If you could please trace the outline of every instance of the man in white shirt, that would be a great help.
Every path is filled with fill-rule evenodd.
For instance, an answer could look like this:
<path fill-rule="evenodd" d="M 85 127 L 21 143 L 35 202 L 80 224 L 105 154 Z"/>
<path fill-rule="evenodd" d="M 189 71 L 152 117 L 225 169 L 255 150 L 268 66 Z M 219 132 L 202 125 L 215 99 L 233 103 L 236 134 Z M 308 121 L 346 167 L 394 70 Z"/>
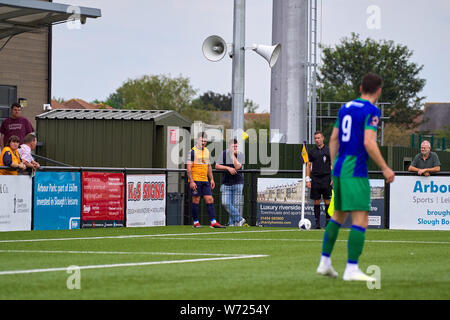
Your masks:
<path fill-rule="evenodd" d="M 37 144 L 37 139 L 34 133 L 30 133 L 25 136 L 24 140 L 24 144 L 21 145 L 18 151 L 21 159 L 24 164 L 26 165 L 27 169 L 31 170 L 33 174 L 35 170 L 36 170 L 40 168 L 40 164 L 36 162 L 32 156 L 31 151 L 34 150 Z"/>

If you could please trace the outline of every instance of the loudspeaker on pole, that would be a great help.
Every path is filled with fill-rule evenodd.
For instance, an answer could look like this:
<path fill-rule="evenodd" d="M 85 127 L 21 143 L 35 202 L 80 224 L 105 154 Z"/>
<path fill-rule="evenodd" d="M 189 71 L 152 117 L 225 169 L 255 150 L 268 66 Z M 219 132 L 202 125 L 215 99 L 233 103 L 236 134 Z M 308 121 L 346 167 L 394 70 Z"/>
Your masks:
<path fill-rule="evenodd" d="M 252 49 L 253 50 L 260 55 L 267 61 L 268 61 L 270 67 L 272 68 L 276 63 L 279 57 L 281 49 L 281 44 L 277 44 L 272 46 L 253 44 Z"/>
<path fill-rule="evenodd" d="M 203 43 L 202 50 L 203 54 L 207 60 L 214 61 L 214 62 L 219 61 L 226 55 L 227 51 L 227 45 L 224 39 L 219 36 L 215 35 L 212 35 L 205 39 Z"/>

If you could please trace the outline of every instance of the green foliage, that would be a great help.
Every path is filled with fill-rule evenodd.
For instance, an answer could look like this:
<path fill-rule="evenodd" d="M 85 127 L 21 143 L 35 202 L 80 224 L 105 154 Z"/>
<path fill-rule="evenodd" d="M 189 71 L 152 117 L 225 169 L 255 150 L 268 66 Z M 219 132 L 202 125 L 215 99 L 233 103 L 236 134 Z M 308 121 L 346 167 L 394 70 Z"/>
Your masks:
<path fill-rule="evenodd" d="M 195 107 L 199 109 L 211 111 L 232 111 L 232 97 L 231 93 L 225 94 L 216 93 L 212 91 L 207 91 L 192 102 Z M 259 105 L 252 101 L 253 100 L 246 99 L 244 103 L 244 111 L 248 113 L 255 113 Z"/>
<path fill-rule="evenodd" d="M 259 107 L 260 106 L 252 101 L 253 100 L 246 99 L 244 103 L 244 111 L 247 113 L 256 113 L 256 112 Z"/>
<path fill-rule="evenodd" d="M 122 102 L 122 109 L 129 109 L 165 110 L 173 110 L 182 113 L 183 109 L 189 106 L 193 97 L 196 92 L 191 85 L 189 79 L 181 76 L 174 78 L 164 75 L 146 75 L 138 79 L 129 79 L 117 90 L 115 95 L 109 98 Z"/>
<path fill-rule="evenodd" d="M 54 96 L 52 99 L 53 100 L 54 100 L 62 104 L 63 103 L 67 102 L 66 101 L 64 98 L 60 97 L 58 97 L 58 98 Z"/>
<path fill-rule="evenodd" d="M 450 124 L 449 126 L 445 126 L 440 130 L 436 130 L 436 134 L 438 138 L 442 138 L 449 139 L 450 141 Z"/>
<path fill-rule="evenodd" d="M 226 94 L 228 95 L 216 93 L 212 91 L 208 91 L 203 94 L 193 101 L 193 105 L 198 106 L 196 107 L 203 110 L 216 111 L 232 111 L 232 98 L 230 93 Z"/>
<path fill-rule="evenodd" d="M 424 112 L 421 109 L 424 97 L 419 95 L 425 85 L 425 80 L 418 76 L 424 67 L 410 61 L 413 53 L 405 45 L 396 44 L 392 41 L 382 40 L 378 42 L 369 38 L 365 40 L 361 40 L 358 34 L 352 33 L 350 37 L 343 38 L 335 47 L 320 46 L 323 50 L 323 63 L 319 70 L 320 94 L 322 101 L 349 101 L 360 95 L 359 91 L 361 79 L 367 72 L 375 72 L 383 78 L 383 91 L 379 101 L 392 103 L 385 107 L 385 115 L 390 117 L 390 122 L 411 127 L 415 118 Z"/>
<path fill-rule="evenodd" d="M 124 101 L 122 95 L 116 91 L 117 92 L 115 92 L 111 94 L 110 95 L 104 103 L 116 109 L 122 109 L 124 104 Z"/>
<path fill-rule="evenodd" d="M 215 118 L 212 111 L 231 111 L 231 94 L 221 94 L 209 91 L 194 99 L 194 97 L 197 92 L 192 86 L 189 79 L 181 76 L 173 78 L 166 75 L 146 75 L 137 79 L 129 79 L 106 99 L 103 103 L 117 109 L 134 109 L 157 110 L 174 110 L 176 111 L 191 121 L 202 121 L 206 123 L 212 123 Z M 245 102 L 245 108 L 246 112 L 255 112 L 259 106 L 252 101 L 247 99 Z"/>

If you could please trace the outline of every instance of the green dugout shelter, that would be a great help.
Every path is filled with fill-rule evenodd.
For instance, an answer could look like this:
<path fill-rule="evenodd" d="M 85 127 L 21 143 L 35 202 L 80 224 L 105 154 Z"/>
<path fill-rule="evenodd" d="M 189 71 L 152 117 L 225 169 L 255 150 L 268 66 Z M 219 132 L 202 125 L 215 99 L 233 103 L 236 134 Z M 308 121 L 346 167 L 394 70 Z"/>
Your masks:
<path fill-rule="evenodd" d="M 36 116 L 36 131 L 39 143 L 35 154 L 73 166 L 88 167 L 139 168 L 172 168 L 177 167 L 170 163 L 168 155 L 171 145 L 175 145 L 179 137 L 171 135 L 179 128 L 189 131 L 192 123 L 173 110 L 141 110 L 97 109 L 93 110 L 79 109 L 56 109 Z"/>

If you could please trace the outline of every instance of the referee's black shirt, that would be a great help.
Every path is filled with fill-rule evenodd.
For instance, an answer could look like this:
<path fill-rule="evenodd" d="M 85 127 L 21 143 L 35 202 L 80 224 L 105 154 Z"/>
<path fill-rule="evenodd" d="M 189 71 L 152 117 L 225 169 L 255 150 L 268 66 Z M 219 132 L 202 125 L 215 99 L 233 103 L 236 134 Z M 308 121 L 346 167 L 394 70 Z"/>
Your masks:
<path fill-rule="evenodd" d="M 316 146 L 308 152 L 309 161 L 312 163 L 312 168 L 311 177 L 321 177 L 331 175 L 331 161 L 329 148 L 325 145 L 320 149 Z"/>

